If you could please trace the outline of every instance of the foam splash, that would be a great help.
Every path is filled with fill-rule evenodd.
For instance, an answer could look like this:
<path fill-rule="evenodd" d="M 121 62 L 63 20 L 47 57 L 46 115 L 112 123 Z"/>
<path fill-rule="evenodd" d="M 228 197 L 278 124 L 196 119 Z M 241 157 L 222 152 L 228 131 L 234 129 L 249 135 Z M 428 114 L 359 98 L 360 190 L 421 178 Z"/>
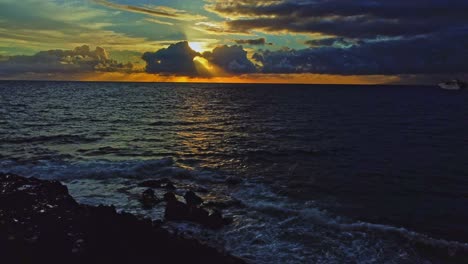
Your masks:
<path fill-rule="evenodd" d="M 447 253 L 447 257 L 462 256 L 468 254 L 468 243 L 439 239 L 401 227 L 387 225 L 353 221 L 339 216 L 335 216 L 321 208 L 320 204 L 313 201 L 304 202 L 293 201 L 286 197 L 276 195 L 267 186 L 259 184 L 247 186 L 236 194 L 236 198 L 242 200 L 247 206 L 249 212 L 257 212 L 249 214 L 252 219 L 242 221 L 238 229 L 230 231 L 233 236 L 236 232 L 240 239 L 254 240 L 263 236 L 263 240 L 274 242 L 277 252 L 278 249 L 291 251 L 295 248 L 301 248 L 303 255 L 308 256 L 306 252 L 315 250 L 303 245 L 286 245 L 283 237 L 276 235 L 280 233 L 295 237 L 292 241 L 309 240 L 315 241 L 319 239 L 324 241 L 312 243 L 316 246 L 324 246 L 322 250 L 327 253 L 319 258 L 317 254 L 311 252 L 309 256 L 313 258 L 315 262 L 329 263 L 335 261 L 340 262 L 347 257 L 355 259 L 359 258 L 365 262 L 378 262 L 383 261 L 387 262 L 391 259 L 397 263 L 405 259 L 415 260 L 422 256 L 414 252 L 414 246 L 421 245 Z M 260 245 L 253 245 L 265 253 L 273 249 Z M 396 237 L 403 239 L 405 245 L 400 245 Z M 233 249 L 240 252 L 246 250 L 238 248 L 234 244 Z M 258 219 L 269 221 L 260 225 Z M 334 247 L 338 252 L 330 252 Z M 248 233 L 258 234 L 253 237 Z M 339 255 L 343 256 L 340 261 Z M 266 263 L 272 260 L 265 260 Z"/>
<path fill-rule="evenodd" d="M 332 223 L 331 225 L 336 227 L 343 231 L 349 231 L 372 232 L 377 232 L 385 234 L 396 234 L 412 242 L 441 249 L 447 249 L 450 255 L 454 255 L 458 253 L 468 253 L 468 243 L 464 243 L 455 241 L 451 241 L 440 239 L 433 238 L 427 235 L 412 231 L 402 227 L 396 227 L 387 225 L 379 224 L 375 224 L 363 222 L 359 222 L 355 223 L 349 224 Z"/>
<path fill-rule="evenodd" d="M 82 161 L 73 162 L 55 161 L 38 161 L 34 163 L 24 164 L 9 160 L 4 161 L 0 161 L 0 172 L 7 173 L 13 173 L 29 177 L 35 177 L 45 179 L 55 179 L 62 180 L 80 178 L 96 178 L 100 179 L 111 178 L 130 178 L 149 177 L 156 176 L 160 174 L 165 174 L 169 176 L 190 175 L 190 170 L 176 167 L 172 158 L 163 158 L 163 159 L 140 161 L 119 161 L 119 162 L 104 160 Z"/>

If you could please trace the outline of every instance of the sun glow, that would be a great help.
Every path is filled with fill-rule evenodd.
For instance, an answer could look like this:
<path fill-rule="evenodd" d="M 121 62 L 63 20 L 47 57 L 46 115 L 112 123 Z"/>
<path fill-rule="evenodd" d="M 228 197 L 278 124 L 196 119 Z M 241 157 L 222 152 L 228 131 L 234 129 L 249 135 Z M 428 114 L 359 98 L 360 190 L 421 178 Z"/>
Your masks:
<path fill-rule="evenodd" d="M 202 57 L 198 56 L 193 59 L 197 71 L 200 76 L 209 77 L 216 77 L 227 76 L 226 72 L 222 69 L 214 64 L 211 63 L 206 59 Z"/>
<path fill-rule="evenodd" d="M 191 49 L 197 52 L 201 52 L 200 53 L 204 51 L 206 46 L 206 43 L 202 42 L 189 42 L 189 45 Z"/>
<path fill-rule="evenodd" d="M 73 75 L 56 75 L 53 80 L 69 80 L 92 81 L 99 81 L 144 82 L 179 82 L 202 83 L 284 83 L 289 84 L 293 83 L 298 84 L 383 84 L 394 83 L 400 81 L 400 76 L 372 75 L 347 76 L 337 75 L 313 74 L 251 74 L 232 76 L 225 74 L 221 76 L 209 72 L 217 69 L 211 65 L 207 65 L 201 58 L 200 61 L 195 62 L 196 68 L 198 64 L 198 70 L 206 74 L 196 77 L 168 75 L 153 74 L 141 72 L 137 73 L 110 72 L 92 73 Z M 33 80 L 40 79 L 36 74 Z M 50 76 L 45 76 L 44 78 L 50 79 Z"/>

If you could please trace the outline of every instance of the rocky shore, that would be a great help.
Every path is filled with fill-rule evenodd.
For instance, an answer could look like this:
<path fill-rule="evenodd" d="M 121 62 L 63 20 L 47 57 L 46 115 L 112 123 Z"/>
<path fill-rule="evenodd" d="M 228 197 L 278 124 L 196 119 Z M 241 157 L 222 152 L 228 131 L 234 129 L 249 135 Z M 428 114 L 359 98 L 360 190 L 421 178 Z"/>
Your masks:
<path fill-rule="evenodd" d="M 172 233 L 162 228 L 160 222 L 153 222 L 148 219 L 140 219 L 129 213 L 117 213 L 114 207 L 101 206 L 97 207 L 79 204 L 69 195 L 67 187 L 56 181 L 47 181 L 10 174 L 0 174 L 0 263 L 183 263 L 246 263 L 241 259 L 234 257 L 203 244 L 196 240 L 185 238 Z M 188 197 L 196 203 L 196 197 Z"/>

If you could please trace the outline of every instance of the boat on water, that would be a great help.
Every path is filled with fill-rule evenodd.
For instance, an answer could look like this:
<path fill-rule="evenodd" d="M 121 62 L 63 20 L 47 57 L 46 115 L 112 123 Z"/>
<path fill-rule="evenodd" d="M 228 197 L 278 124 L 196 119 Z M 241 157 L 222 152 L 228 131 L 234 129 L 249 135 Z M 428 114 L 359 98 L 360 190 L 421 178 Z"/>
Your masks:
<path fill-rule="evenodd" d="M 467 83 L 464 82 L 459 80 L 450 80 L 452 81 L 443 82 L 438 84 L 440 88 L 447 90 L 460 90 L 465 88 L 468 86 Z"/>

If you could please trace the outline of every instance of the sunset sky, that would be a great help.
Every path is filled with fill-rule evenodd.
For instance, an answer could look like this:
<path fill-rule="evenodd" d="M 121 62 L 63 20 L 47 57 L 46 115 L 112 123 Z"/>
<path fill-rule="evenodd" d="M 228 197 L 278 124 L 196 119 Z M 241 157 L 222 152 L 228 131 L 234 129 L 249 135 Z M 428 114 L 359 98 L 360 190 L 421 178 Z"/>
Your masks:
<path fill-rule="evenodd" d="M 0 0 L 0 79 L 41 80 L 134 81 L 233 82 L 314 83 L 431 83 L 450 78 L 466 78 L 468 71 L 468 0 L 366 0 L 360 1 L 336 0 L 111 0 Z"/>

